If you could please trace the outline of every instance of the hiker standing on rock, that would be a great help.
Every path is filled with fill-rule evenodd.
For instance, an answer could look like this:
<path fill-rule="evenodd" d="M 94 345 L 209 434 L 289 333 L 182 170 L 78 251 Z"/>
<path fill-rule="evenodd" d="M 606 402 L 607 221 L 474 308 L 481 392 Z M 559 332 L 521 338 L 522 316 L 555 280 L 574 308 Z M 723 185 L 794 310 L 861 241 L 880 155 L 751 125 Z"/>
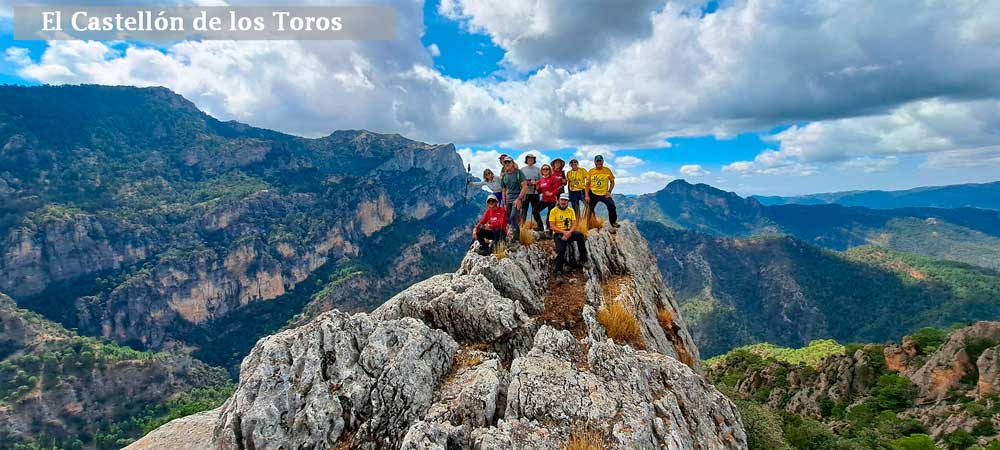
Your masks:
<path fill-rule="evenodd" d="M 528 183 L 523 172 L 518 167 L 516 163 L 508 156 L 503 161 L 504 167 L 501 178 L 502 196 L 505 202 L 505 208 L 507 212 L 507 223 L 511 224 L 511 227 L 514 234 L 519 233 L 521 222 L 524 216 L 522 212 L 524 197 L 526 194 Z"/>
<path fill-rule="evenodd" d="M 588 183 L 585 192 L 585 200 L 591 213 L 595 212 L 596 203 L 602 203 L 607 207 L 610 223 L 613 228 L 618 228 L 616 207 L 612 197 L 612 192 L 615 185 L 615 178 L 611 170 L 604 166 L 604 159 L 602 155 L 597 155 L 594 160 L 596 166 L 588 172 Z"/>
<path fill-rule="evenodd" d="M 566 176 L 564 169 L 566 164 L 564 160 L 560 158 L 556 158 L 551 162 L 552 174 L 553 177 L 559 180 L 560 186 L 559 190 L 559 194 L 566 192 L 565 187 L 567 185 Z"/>
<path fill-rule="evenodd" d="M 487 200 L 487 208 L 482 218 L 474 228 L 473 235 L 480 245 L 476 252 L 484 256 L 490 254 L 497 243 L 502 241 L 505 237 L 507 225 L 507 213 L 504 208 L 500 207 L 497 197 L 489 197 Z"/>
<path fill-rule="evenodd" d="M 575 158 L 570 160 L 570 165 L 571 169 L 566 175 L 569 193 L 569 198 L 573 208 L 577 216 L 582 219 L 582 212 L 579 205 L 585 198 L 585 190 L 587 186 L 588 174 L 587 170 L 579 166 L 579 161 Z"/>
<path fill-rule="evenodd" d="M 521 214 L 522 220 L 527 219 L 527 214 L 528 206 L 530 206 L 532 211 L 532 216 L 538 228 L 542 228 L 540 211 L 539 208 L 540 196 L 537 189 L 537 182 L 541 177 L 540 169 L 535 164 L 537 160 L 533 154 L 527 154 L 524 161 L 526 165 L 521 169 L 528 183 L 525 198 L 527 205 L 523 207 Z"/>
<path fill-rule="evenodd" d="M 556 205 L 558 196 L 562 187 L 562 180 L 555 175 L 552 168 L 548 165 L 541 166 L 541 177 L 537 183 L 537 189 L 540 195 L 540 200 L 538 208 L 539 214 L 544 210 L 551 211 Z M 540 229 L 548 228 L 548 232 L 551 236 L 552 231 L 551 227 L 547 227 L 547 222 L 540 224 Z"/>
<path fill-rule="evenodd" d="M 496 178 L 491 169 L 485 169 L 483 173 L 483 181 L 477 182 L 468 181 L 467 184 L 476 188 L 480 188 L 484 186 L 488 187 L 491 191 L 493 195 L 497 199 L 500 204 L 503 204 L 502 186 L 499 178 Z"/>
<path fill-rule="evenodd" d="M 557 207 L 550 210 L 548 217 L 549 228 L 552 232 L 556 251 L 555 272 L 560 274 L 566 261 L 566 251 L 570 242 L 577 242 L 577 246 L 579 257 L 578 262 L 582 264 L 587 262 L 588 258 L 585 243 L 585 238 L 582 233 L 575 231 L 575 227 L 577 218 L 574 210 L 569 207 L 569 195 L 564 193 L 560 194 Z"/>

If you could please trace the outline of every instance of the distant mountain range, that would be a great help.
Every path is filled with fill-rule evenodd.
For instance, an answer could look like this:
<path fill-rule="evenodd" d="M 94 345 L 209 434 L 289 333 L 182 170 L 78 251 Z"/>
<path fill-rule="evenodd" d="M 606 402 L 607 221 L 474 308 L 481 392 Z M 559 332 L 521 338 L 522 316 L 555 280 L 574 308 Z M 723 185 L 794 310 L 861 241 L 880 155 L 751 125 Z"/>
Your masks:
<path fill-rule="evenodd" d="M 777 205 L 796 204 L 805 205 L 838 204 L 846 206 L 859 206 L 877 209 L 888 209 L 910 207 L 923 207 L 952 208 L 971 207 L 1000 210 L 1000 181 L 988 183 L 925 187 L 896 191 L 851 191 L 787 197 L 775 196 L 751 196 L 763 205 Z"/>
<path fill-rule="evenodd" d="M 705 235 L 694 231 L 671 229 L 659 223 L 644 221 L 637 224 L 649 243 L 667 284 L 673 291 L 699 348 L 707 358 L 738 346 L 760 342 L 797 347 L 819 338 L 834 338 L 841 342 L 880 342 L 897 339 L 924 326 L 947 326 L 1000 316 L 1000 271 L 870 246 L 857 247 L 845 252 L 825 250 L 788 236 L 739 239 Z M 864 320 L 857 320 L 863 311 Z"/>
<path fill-rule="evenodd" d="M 620 213 L 627 218 L 656 222 L 672 228 L 693 230 L 712 235 L 743 237 L 767 235 L 790 235 L 810 244 L 834 250 L 846 250 L 856 246 L 872 245 L 921 254 L 939 259 L 953 260 L 995 269 L 1000 268 L 1000 211 L 972 208 L 943 209 L 939 208 L 904 208 L 887 210 L 829 204 L 819 205 L 787 205 L 765 206 L 753 198 L 746 198 L 703 184 L 694 185 L 677 179 L 658 192 L 632 197 L 618 197 Z"/>

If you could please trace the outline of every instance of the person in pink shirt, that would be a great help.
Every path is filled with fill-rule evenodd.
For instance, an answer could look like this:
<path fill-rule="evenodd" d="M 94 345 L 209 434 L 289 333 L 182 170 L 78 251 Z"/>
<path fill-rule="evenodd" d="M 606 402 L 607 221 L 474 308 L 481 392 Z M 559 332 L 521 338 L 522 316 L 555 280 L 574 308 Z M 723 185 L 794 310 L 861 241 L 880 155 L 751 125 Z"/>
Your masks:
<path fill-rule="evenodd" d="M 547 164 L 542 166 L 540 170 L 541 176 L 536 185 L 538 191 L 540 195 L 539 212 L 547 210 L 551 212 L 551 208 L 555 207 L 558 199 L 557 198 L 563 185 L 563 181 L 558 176 L 554 175 L 551 167 Z M 548 222 L 544 220 L 545 227 L 548 228 Z M 547 217 L 547 211 L 543 217 Z M 551 234 L 551 229 L 547 231 Z"/>

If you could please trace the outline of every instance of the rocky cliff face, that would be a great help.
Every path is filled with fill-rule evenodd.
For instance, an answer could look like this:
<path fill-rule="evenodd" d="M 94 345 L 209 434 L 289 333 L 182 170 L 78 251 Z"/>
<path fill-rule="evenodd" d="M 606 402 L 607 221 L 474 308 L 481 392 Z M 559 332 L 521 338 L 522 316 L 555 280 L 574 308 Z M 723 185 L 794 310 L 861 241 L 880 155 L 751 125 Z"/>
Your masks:
<path fill-rule="evenodd" d="M 193 389 L 227 385 L 228 381 L 224 371 L 211 368 L 192 358 L 184 356 L 138 352 L 78 336 L 29 312 L 17 308 L 10 298 L 0 294 L 0 440 L 2 448 L 12 448 L 15 443 L 48 445 L 55 443 L 67 447 L 77 440 L 82 448 L 109 448 L 118 439 L 134 438 L 138 430 L 129 429 L 127 421 L 142 414 L 160 410 L 167 401 Z"/>
<path fill-rule="evenodd" d="M 325 282 L 309 283 L 310 293 L 296 292 L 306 279 L 362 266 L 369 279 L 382 280 L 370 291 L 357 290 L 351 306 L 380 303 L 401 288 L 444 267 L 453 271 L 465 250 L 448 238 L 472 220 L 472 208 L 462 201 L 466 173 L 453 145 L 435 145 L 364 131 L 338 131 L 324 138 L 308 139 L 217 120 L 197 110 L 190 102 L 167 90 L 92 86 L 0 87 L 4 101 L 0 109 L 0 290 L 9 292 L 21 305 L 73 329 L 144 349 L 193 349 L 205 345 L 206 337 L 232 332 L 236 313 L 252 314 L 269 301 L 285 302 L 283 315 L 273 311 L 263 332 L 272 333 L 303 307 Z M 437 237 L 434 248 L 422 248 L 427 231 Z M 400 270 L 382 270 L 394 264 Z"/>
<path fill-rule="evenodd" d="M 607 448 L 746 449 L 746 436 L 734 406 L 698 374 L 697 351 L 641 237 L 633 226 L 626 223 L 616 235 L 593 229 L 587 244 L 592 260 L 576 273 L 551 277 L 551 242 L 512 248 L 505 259 L 468 253 L 457 272 L 435 276 L 404 290 L 370 314 L 325 313 L 305 325 L 262 339 L 242 364 L 239 387 L 219 412 L 164 426 L 147 439 L 171 440 L 165 437 L 197 435 L 210 426 L 215 427 L 211 438 L 202 434 L 201 448 L 235 449 L 256 448 L 548 449 L 561 447 L 572 439 L 597 439 Z M 600 312 L 614 304 L 626 304 L 636 333 L 629 339 L 616 342 L 606 336 L 617 327 Z M 193 448 L 190 441 L 175 441 L 175 448 Z M 150 444 L 145 438 L 132 446 L 137 449 Z"/>
<path fill-rule="evenodd" d="M 873 402 L 890 403 L 889 408 L 903 418 L 915 419 L 933 439 L 940 441 L 957 432 L 971 433 L 983 445 L 997 439 L 1000 435 L 990 424 L 999 420 L 996 391 L 998 385 L 997 356 L 1000 351 L 1000 322 L 979 322 L 970 326 L 953 331 L 941 342 L 927 344 L 928 338 L 905 337 L 901 343 L 884 346 L 870 345 L 847 354 L 830 355 L 814 368 L 772 361 L 765 364 L 748 364 L 738 358 L 725 358 L 711 370 L 713 379 L 736 378 L 735 391 L 741 397 L 758 399 L 772 408 L 820 420 L 842 420 L 833 409 L 842 408 L 840 415 L 854 407 L 874 408 Z M 903 381 L 888 383 L 885 374 L 898 375 Z"/>

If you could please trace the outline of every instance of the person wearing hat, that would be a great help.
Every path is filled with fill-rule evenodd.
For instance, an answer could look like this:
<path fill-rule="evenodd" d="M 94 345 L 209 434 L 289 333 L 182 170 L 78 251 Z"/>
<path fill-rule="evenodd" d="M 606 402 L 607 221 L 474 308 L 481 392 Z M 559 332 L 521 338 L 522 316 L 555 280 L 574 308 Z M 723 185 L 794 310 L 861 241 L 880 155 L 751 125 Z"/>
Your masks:
<path fill-rule="evenodd" d="M 565 172 L 565 168 L 566 162 L 560 158 L 556 158 L 551 162 L 552 176 L 559 180 L 560 184 L 559 194 L 565 192 L 565 186 L 567 185 Z"/>
<path fill-rule="evenodd" d="M 577 218 L 574 210 L 569 207 L 569 195 L 565 193 L 559 195 L 557 207 L 553 208 L 549 211 L 548 219 L 549 227 L 552 232 L 556 250 L 555 273 L 561 272 L 565 263 L 565 255 L 569 242 L 577 242 L 577 246 L 579 257 L 579 262 L 584 264 L 588 260 L 585 242 L 585 238 L 581 232 L 575 230 Z"/>
<path fill-rule="evenodd" d="M 547 164 L 543 164 L 541 168 L 541 177 L 537 183 L 537 189 L 540 196 L 540 200 L 538 204 L 538 213 L 547 210 L 550 212 L 556 205 L 558 196 L 562 187 L 562 180 L 553 173 L 553 169 Z M 540 223 L 540 229 L 548 228 L 547 222 Z M 551 233 L 551 227 L 548 232 Z"/>
<path fill-rule="evenodd" d="M 524 219 L 522 212 L 523 204 L 527 189 L 527 181 L 524 174 L 511 157 L 507 156 L 503 161 L 503 168 L 501 176 L 502 197 L 505 202 L 505 207 L 507 214 L 507 223 L 511 224 L 513 233 L 519 233 L 521 221 Z"/>
<path fill-rule="evenodd" d="M 474 228 L 473 233 L 473 237 L 480 243 L 477 253 L 484 256 L 489 255 L 492 251 L 495 244 L 503 239 L 506 233 L 507 223 L 507 215 L 505 209 L 499 206 L 499 202 L 497 198 L 491 196 L 487 200 L 487 208 L 482 218 Z"/>
<path fill-rule="evenodd" d="M 528 183 L 525 199 L 526 205 L 523 205 L 521 213 L 522 220 L 527 218 L 528 207 L 530 207 L 532 212 L 532 216 L 538 228 L 542 228 L 542 219 L 539 208 L 540 196 L 537 187 L 537 183 L 541 176 L 540 168 L 535 165 L 537 160 L 533 154 L 527 154 L 524 161 L 525 165 L 521 169 Z"/>
<path fill-rule="evenodd" d="M 567 172 L 566 177 L 569 194 L 570 203 L 575 211 L 578 217 L 582 217 L 582 212 L 580 208 L 580 202 L 584 201 L 585 195 L 585 190 L 587 186 L 588 174 L 587 170 L 579 166 L 579 161 L 574 158 L 569 161 L 571 169 Z"/>
<path fill-rule="evenodd" d="M 499 155 L 498 160 L 500 164 L 500 169 L 499 173 L 503 174 L 504 164 L 504 160 L 511 157 L 507 153 L 503 153 Z"/>
<path fill-rule="evenodd" d="M 618 228 L 616 207 L 612 197 L 612 192 L 615 185 L 615 178 L 611 170 L 604 166 L 604 159 L 602 155 L 596 155 L 594 161 L 596 166 L 590 170 L 588 174 L 588 181 L 585 193 L 585 200 L 591 212 L 595 211 L 596 203 L 602 203 L 607 207 L 610 223 L 613 228 Z"/>

